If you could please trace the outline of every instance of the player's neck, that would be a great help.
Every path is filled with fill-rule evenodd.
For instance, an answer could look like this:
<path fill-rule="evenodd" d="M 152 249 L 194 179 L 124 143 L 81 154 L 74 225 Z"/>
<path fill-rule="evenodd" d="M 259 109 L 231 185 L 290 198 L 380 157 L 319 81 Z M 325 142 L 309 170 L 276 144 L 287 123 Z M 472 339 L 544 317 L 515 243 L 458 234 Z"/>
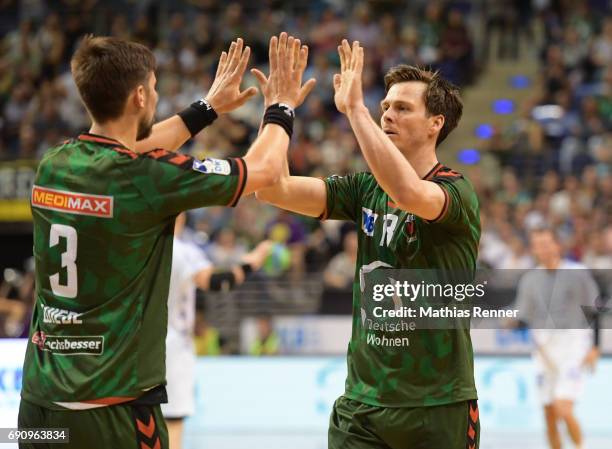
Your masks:
<path fill-rule="evenodd" d="M 136 141 L 137 129 L 138 126 L 136 122 L 127 124 L 125 120 L 119 120 L 117 121 L 111 121 L 101 124 L 94 122 L 90 129 L 90 133 L 95 134 L 116 140 L 128 149 L 134 149 Z"/>
<path fill-rule="evenodd" d="M 424 178 L 438 162 L 438 160 L 436 156 L 435 149 L 434 150 L 427 148 L 422 148 L 417 150 L 411 150 L 409 154 L 404 153 L 404 155 L 412 167 L 419 176 L 420 178 Z"/>

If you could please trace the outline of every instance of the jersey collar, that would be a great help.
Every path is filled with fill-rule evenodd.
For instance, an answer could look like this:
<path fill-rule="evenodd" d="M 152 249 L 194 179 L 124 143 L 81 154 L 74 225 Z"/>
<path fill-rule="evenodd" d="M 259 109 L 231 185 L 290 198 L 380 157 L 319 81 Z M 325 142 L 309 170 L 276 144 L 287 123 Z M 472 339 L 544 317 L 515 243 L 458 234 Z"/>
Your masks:
<path fill-rule="evenodd" d="M 115 147 L 119 147 L 128 150 L 130 149 L 126 147 L 121 143 L 118 140 L 103 136 L 87 132 L 83 132 L 78 136 L 78 140 L 93 142 L 105 145 L 109 145 Z"/>
<path fill-rule="evenodd" d="M 437 172 L 442 168 L 442 164 L 439 162 L 437 162 L 431 169 L 422 179 L 424 180 L 428 180 L 434 177 Z"/>

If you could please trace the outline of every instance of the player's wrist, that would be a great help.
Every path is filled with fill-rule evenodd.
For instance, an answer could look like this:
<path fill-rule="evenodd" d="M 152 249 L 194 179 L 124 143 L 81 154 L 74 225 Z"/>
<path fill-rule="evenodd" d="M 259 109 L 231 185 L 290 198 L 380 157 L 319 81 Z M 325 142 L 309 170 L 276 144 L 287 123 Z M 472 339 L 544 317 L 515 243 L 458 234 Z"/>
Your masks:
<path fill-rule="evenodd" d="M 290 104 L 280 102 L 271 105 L 266 108 L 263 119 L 263 124 L 264 128 L 268 124 L 275 124 L 282 127 L 291 139 L 293 130 L 295 112 L 293 108 Z"/>
<path fill-rule="evenodd" d="M 200 99 L 178 113 L 179 116 L 183 121 L 192 136 L 193 137 L 205 128 L 214 122 L 218 116 L 211 103 L 205 99 Z"/>
<path fill-rule="evenodd" d="M 278 101 L 275 103 L 283 104 L 289 107 L 293 110 L 297 107 L 296 104 L 297 102 L 293 99 L 289 98 L 285 98 L 279 97 Z"/>
<path fill-rule="evenodd" d="M 361 103 L 357 103 L 357 104 L 346 105 L 345 108 L 345 114 L 350 118 L 351 116 L 355 116 L 361 114 L 368 114 L 369 116 L 369 111 L 365 105 L 365 104 Z"/>

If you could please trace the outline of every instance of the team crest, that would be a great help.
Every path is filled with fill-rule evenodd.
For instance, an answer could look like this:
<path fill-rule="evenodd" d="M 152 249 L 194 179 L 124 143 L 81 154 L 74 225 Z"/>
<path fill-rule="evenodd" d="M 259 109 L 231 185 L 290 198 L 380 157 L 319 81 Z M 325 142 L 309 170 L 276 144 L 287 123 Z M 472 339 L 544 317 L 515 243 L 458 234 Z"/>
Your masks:
<path fill-rule="evenodd" d="M 408 238 L 408 242 L 416 241 L 417 237 L 415 231 L 416 230 L 415 221 L 415 216 L 412 214 L 407 214 L 405 222 L 406 227 L 406 231 Z"/>

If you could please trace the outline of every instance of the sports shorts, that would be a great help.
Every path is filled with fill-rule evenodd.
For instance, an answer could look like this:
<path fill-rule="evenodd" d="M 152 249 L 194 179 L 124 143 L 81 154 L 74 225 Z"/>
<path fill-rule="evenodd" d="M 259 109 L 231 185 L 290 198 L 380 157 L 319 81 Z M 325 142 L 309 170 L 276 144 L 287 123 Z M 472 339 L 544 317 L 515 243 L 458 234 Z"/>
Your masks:
<path fill-rule="evenodd" d="M 108 449 L 112 448 L 131 449 L 169 449 L 167 428 L 159 405 L 147 405 L 121 404 L 85 410 L 53 410 L 32 403 L 22 399 L 20 404 L 18 420 L 18 426 L 20 430 L 36 428 L 54 429 L 67 428 L 69 432 L 69 443 L 19 443 L 19 449 Z"/>
<path fill-rule="evenodd" d="M 437 406 L 407 408 L 403 407 L 380 407 L 368 405 L 342 396 L 335 402 L 331 416 L 328 435 L 328 449 L 479 449 L 480 426 L 477 401 L 473 400 Z"/>

